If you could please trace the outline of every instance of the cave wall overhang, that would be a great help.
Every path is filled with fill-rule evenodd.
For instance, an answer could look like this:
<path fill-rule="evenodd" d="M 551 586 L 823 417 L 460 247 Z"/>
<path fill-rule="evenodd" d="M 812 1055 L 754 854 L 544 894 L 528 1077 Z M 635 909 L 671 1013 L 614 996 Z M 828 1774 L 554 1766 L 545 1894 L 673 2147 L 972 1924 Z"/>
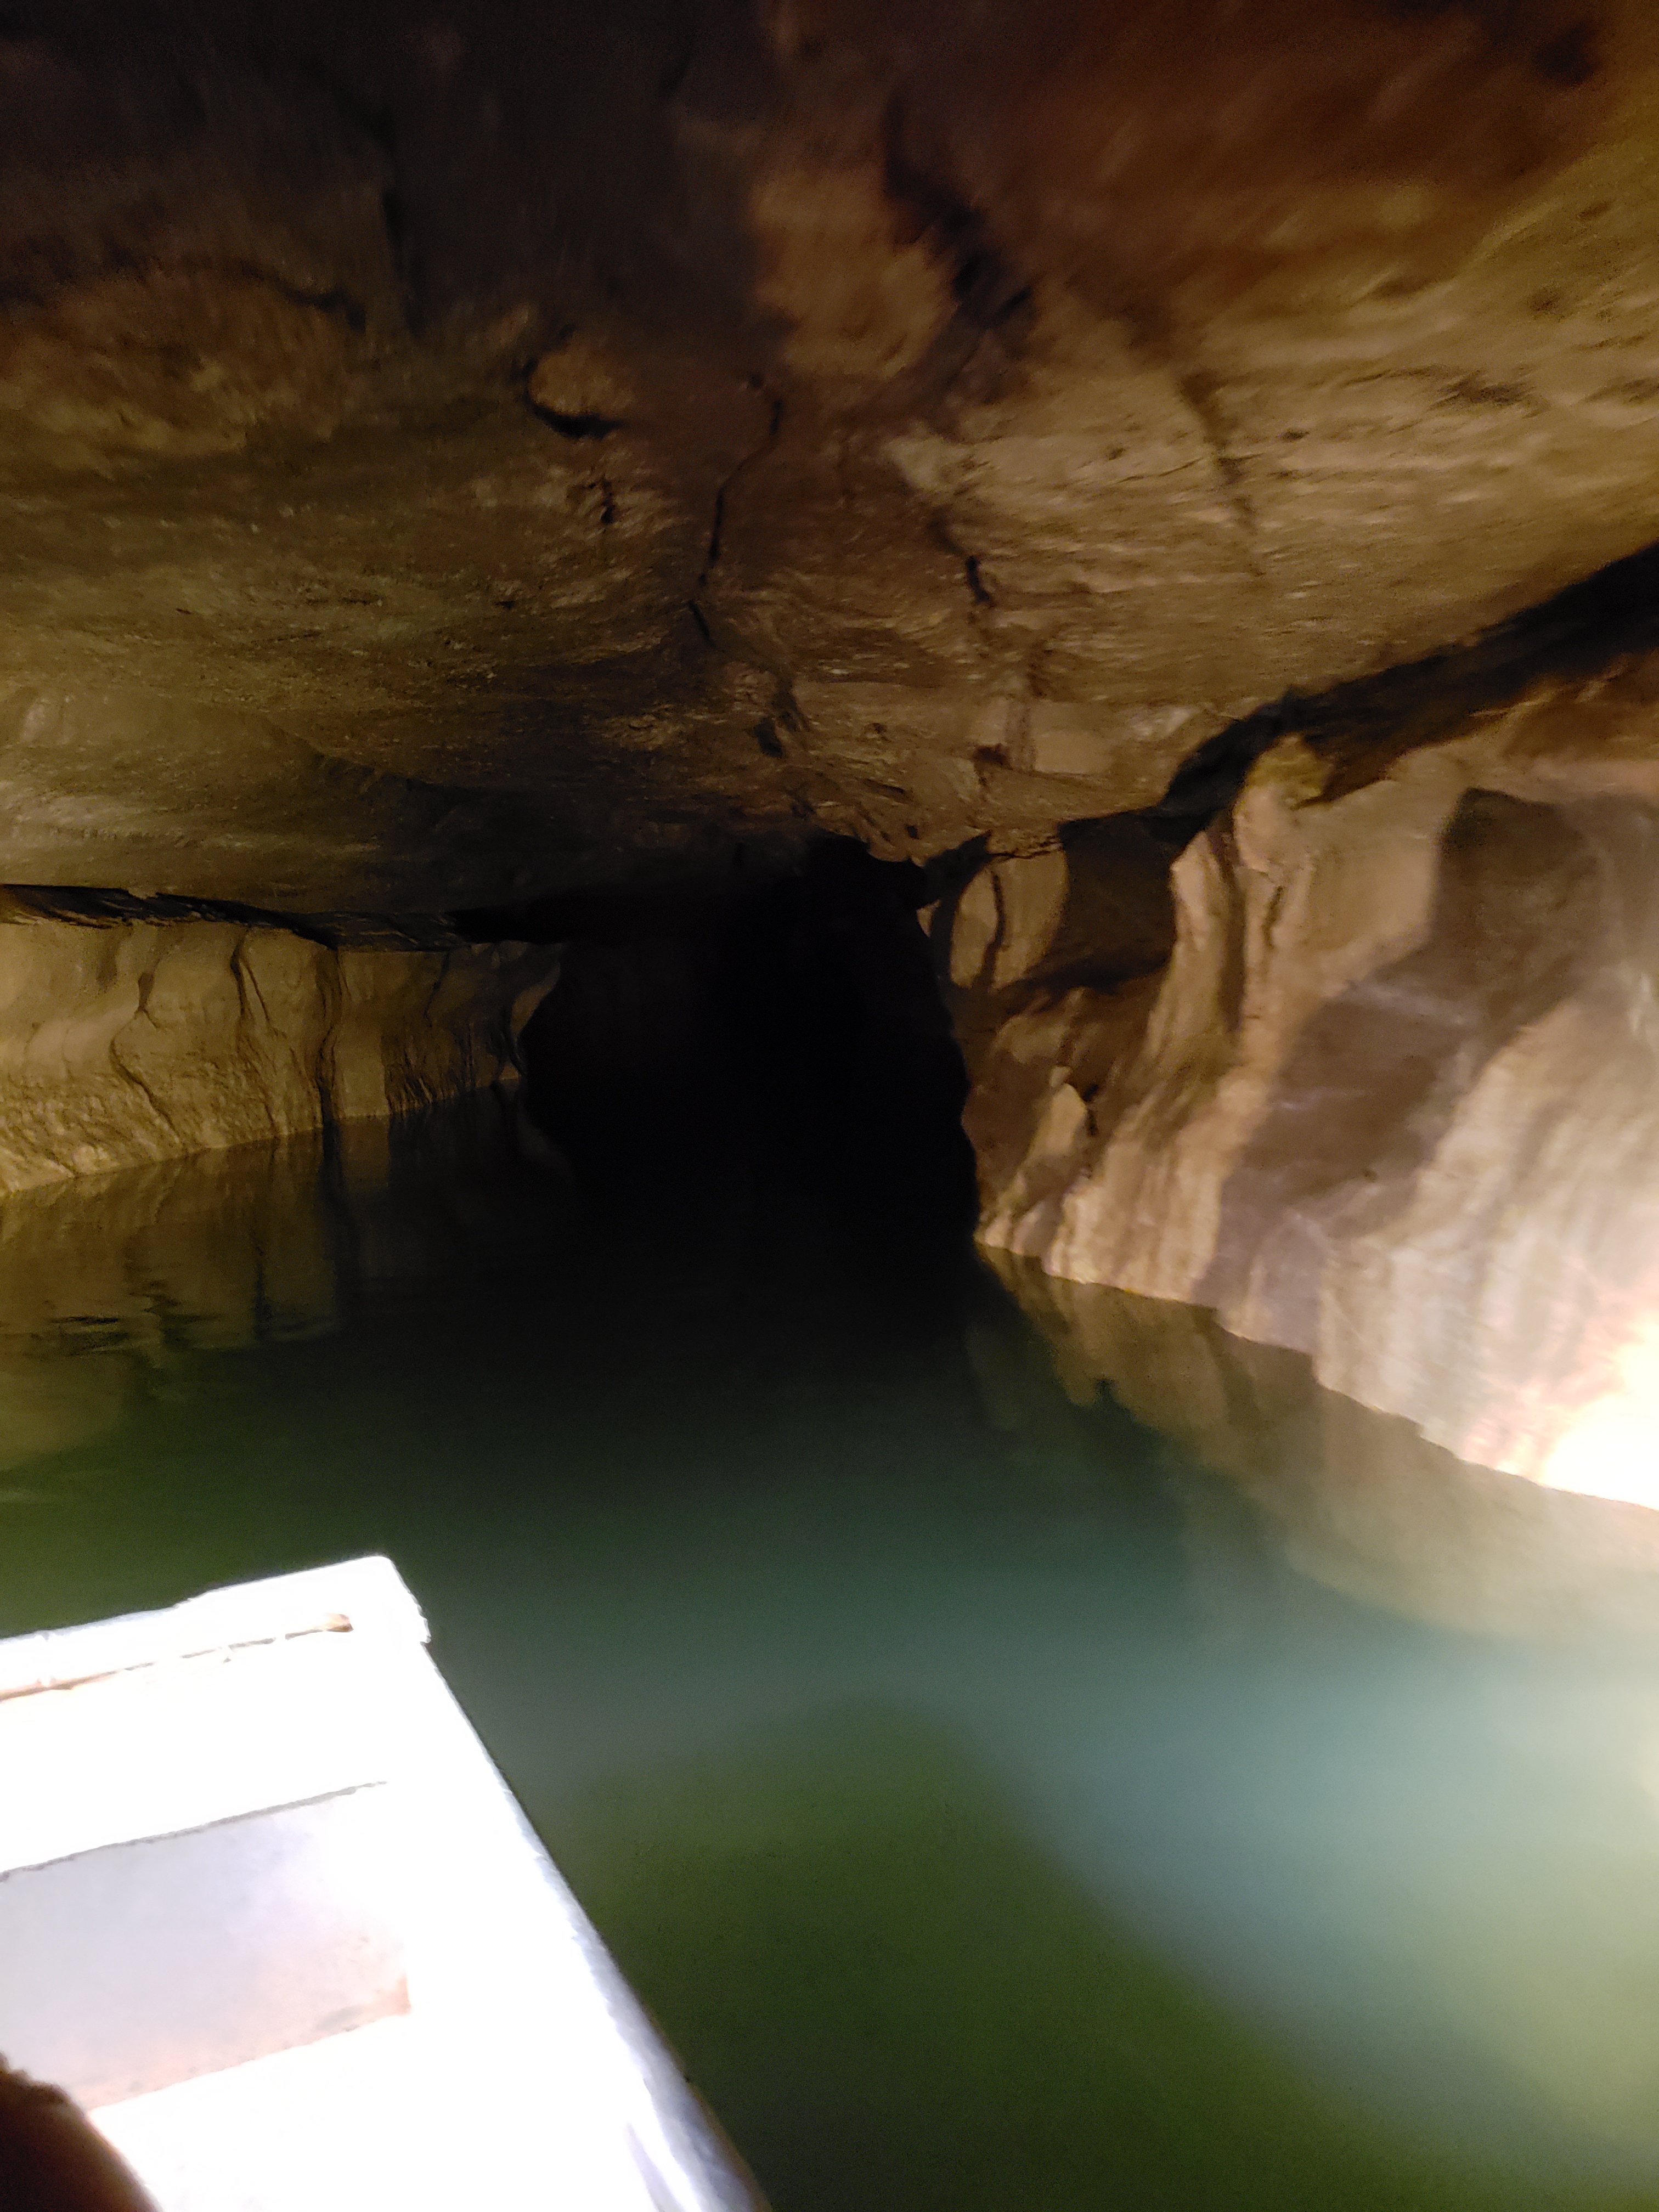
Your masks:
<path fill-rule="evenodd" d="M 969 11 L 930 0 L 475 7 L 416 21 L 380 0 L 248 14 L 219 1 L 21 0 L 0 46 L 0 881 L 123 886 L 291 909 L 432 910 L 613 881 L 688 881 L 749 850 L 783 863 L 824 830 L 908 857 L 1149 804 L 1193 749 L 1261 704 L 1413 659 L 1645 544 L 1659 450 L 1658 24 L 1640 0 L 1395 8 L 1375 0 L 1164 0 L 1133 10 L 1012 0 Z"/>

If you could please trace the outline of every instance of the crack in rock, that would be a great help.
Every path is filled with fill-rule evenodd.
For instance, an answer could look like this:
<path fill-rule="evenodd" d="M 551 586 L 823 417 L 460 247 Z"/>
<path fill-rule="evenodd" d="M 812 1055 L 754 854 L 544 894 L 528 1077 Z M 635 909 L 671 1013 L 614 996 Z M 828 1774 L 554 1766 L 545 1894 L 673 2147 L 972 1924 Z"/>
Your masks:
<path fill-rule="evenodd" d="M 1252 576 L 1261 579 L 1254 549 L 1259 532 L 1259 520 L 1250 497 L 1243 462 L 1231 449 L 1230 429 L 1218 403 L 1219 383 L 1206 371 L 1194 369 L 1176 374 L 1176 389 L 1197 422 L 1221 482 L 1224 496 L 1245 538 L 1247 562 Z"/>
<path fill-rule="evenodd" d="M 722 556 L 728 499 L 737 481 L 745 471 L 768 456 L 777 445 L 784 416 L 783 398 L 757 384 L 757 387 L 769 402 L 766 431 L 758 442 L 739 458 L 716 488 L 708 540 L 703 561 L 687 606 L 707 644 L 714 645 L 712 626 L 701 603 L 713 572 Z"/>

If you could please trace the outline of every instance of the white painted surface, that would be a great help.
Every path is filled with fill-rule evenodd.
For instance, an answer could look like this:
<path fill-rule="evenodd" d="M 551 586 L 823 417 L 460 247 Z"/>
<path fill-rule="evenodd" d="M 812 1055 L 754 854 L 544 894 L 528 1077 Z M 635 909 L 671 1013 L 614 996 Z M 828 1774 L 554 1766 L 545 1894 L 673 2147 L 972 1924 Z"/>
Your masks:
<path fill-rule="evenodd" d="M 609 2212 L 749 2212 L 754 2193 L 722 2154 L 675 2067 L 539 1845 L 424 1649 L 425 1624 L 389 1562 L 374 1560 L 220 1593 L 160 1614 L 0 1646 L 0 1876 L 99 1850 L 109 1855 L 99 1896 L 116 1895 L 109 1942 L 121 1946 L 120 1911 L 149 1916 L 146 1941 L 164 1954 L 175 1905 L 142 1892 L 144 1839 L 235 1822 L 376 1785 L 378 1912 L 402 1934 L 408 2013 L 254 2057 L 246 2063 L 167 2082 L 95 2115 L 167 2212 L 319 2212 L 327 2206 L 495 2203 Z M 30 2067 L 27 1992 L 0 1987 L 0 2027 L 15 2063 Z M 260 1933 L 278 1957 L 294 1900 L 275 1887 L 235 1909 L 272 1916 Z M 131 1861 L 134 1893 L 124 1909 L 118 1875 Z M 339 1881 L 361 1884 L 362 1868 L 341 1865 Z M 202 1934 L 179 1925 L 180 1954 Z"/>

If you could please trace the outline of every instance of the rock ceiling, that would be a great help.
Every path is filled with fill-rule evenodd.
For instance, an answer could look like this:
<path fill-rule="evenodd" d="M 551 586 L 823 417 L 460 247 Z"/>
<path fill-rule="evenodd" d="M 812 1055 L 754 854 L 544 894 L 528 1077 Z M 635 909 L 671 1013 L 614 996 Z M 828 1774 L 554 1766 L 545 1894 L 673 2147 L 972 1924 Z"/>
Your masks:
<path fill-rule="evenodd" d="M 1196 746 L 1268 701 L 1357 680 L 1467 638 L 1659 538 L 1659 21 L 1644 0 L 475 0 L 466 7 L 21 0 L 0 51 L 0 880 L 397 912 L 723 869 L 828 827 L 921 857 L 986 831 L 1018 844 L 1067 819 L 1146 806 Z"/>

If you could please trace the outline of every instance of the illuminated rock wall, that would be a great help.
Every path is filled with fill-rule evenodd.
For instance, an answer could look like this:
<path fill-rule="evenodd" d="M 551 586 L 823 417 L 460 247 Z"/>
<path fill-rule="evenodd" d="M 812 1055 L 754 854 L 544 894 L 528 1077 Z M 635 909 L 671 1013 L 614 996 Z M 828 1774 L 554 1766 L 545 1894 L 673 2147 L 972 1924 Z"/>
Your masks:
<path fill-rule="evenodd" d="M 351 1121 L 386 1117 L 518 1079 L 518 1033 L 556 974 L 556 956 L 546 947 L 332 944 L 277 927 L 220 920 L 86 921 L 47 916 L 16 902 L 0 913 L 0 1193 Z"/>
<path fill-rule="evenodd" d="M 969 1122 L 982 1167 L 984 1241 L 1058 1276 L 1211 1308 L 1231 1332 L 1310 1354 L 1319 1381 L 1378 1410 L 1403 1415 L 1466 1460 L 1601 1488 L 1583 1453 L 1616 1450 L 1659 1373 L 1649 1321 L 1659 1310 L 1658 775 L 1639 672 L 1575 701 L 1538 696 L 1452 742 L 1407 753 L 1357 788 L 1296 737 L 1261 758 L 1236 803 L 1182 853 L 1171 872 L 1175 950 L 1158 975 L 1077 981 L 1052 958 L 1073 894 L 1053 854 L 1000 862 L 994 947 L 970 889 L 949 920 L 958 988 L 999 1018 L 979 1042 Z M 994 975 L 999 949 L 1012 948 L 1013 976 Z"/>

